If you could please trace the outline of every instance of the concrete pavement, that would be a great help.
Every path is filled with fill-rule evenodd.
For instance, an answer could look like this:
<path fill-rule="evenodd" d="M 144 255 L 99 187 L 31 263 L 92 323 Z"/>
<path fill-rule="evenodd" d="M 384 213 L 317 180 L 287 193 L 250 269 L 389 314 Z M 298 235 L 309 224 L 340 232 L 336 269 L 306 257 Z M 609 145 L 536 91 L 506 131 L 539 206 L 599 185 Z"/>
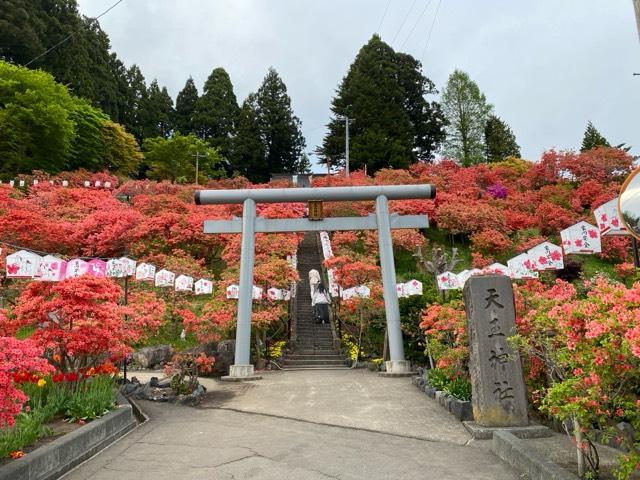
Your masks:
<path fill-rule="evenodd" d="M 137 480 L 154 479 L 342 479 L 474 479 L 508 480 L 524 478 L 488 451 L 488 444 L 472 441 L 461 424 L 413 386 L 407 378 L 381 378 L 365 370 L 345 371 L 296 371 L 267 373 L 260 382 L 231 384 L 208 379 L 202 380 L 209 391 L 206 399 L 199 408 L 141 402 L 141 407 L 152 419 L 66 476 L 64 480 L 97 479 Z M 152 375 L 134 374 L 142 379 Z"/>

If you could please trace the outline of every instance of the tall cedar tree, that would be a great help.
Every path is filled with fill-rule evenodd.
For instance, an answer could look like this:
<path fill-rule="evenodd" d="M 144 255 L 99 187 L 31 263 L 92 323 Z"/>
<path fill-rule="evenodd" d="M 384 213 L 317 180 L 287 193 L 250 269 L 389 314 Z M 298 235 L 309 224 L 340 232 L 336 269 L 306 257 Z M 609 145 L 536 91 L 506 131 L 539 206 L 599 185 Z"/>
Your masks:
<path fill-rule="evenodd" d="M 139 67 L 134 64 L 128 69 L 126 73 L 128 88 L 127 92 L 126 105 L 123 122 L 129 131 L 135 136 L 140 144 L 144 137 L 144 117 L 143 110 L 148 94 L 145 79 Z"/>
<path fill-rule="evenodd" d="M 243 175 L 254 183 L 260 183 L 268 181 L 270 172 L 265 160 L 266 154 L 265 144 L 263 143 L 259 120 L 257 97 L 255 93 L 250 93 L 242 104 L 238 120 L 237 131 L 233 144 L 233 153 L 232 170 Z"/>
<path fill-rule="evenodd" d="M 306 142 L 301 131 L 301 121 L 294 115 L 291 105 L 291 99 L 287 93 L 286 85 L 275 70 L 270 67 L 256 95 L 258 122 L 265 151 L 265 159 L 264 166 L 269 173 L 300 173 L 309 172 L 310 164 L 305 152 Z"/>
<path fill-rule="evenodd" d="M 154 79 L 149 86 L 146 97 L 141 105 L 142 133 L 144 138 L 148 138 L 160 136 L 166 138 L 173 132 L 173 117 L 174 115 L 173 102 L 165 86 L 161 90 L 156 79 Z"/>
<path fill-rule="evenodd" d="M 594 126 L 591 121 L 589 121 L 586 128 L 581 148 L 581 153 L 592 149 L 596 147 L 609 147 L 611 146 L 607 140 L 599 132 Z"/>
<path fill-rule="evenodd" d="M 110 42 L 108 36 L 100 27 L 98 21 L 79 15 L 77 0 L 0 0 L 0 57 L 17 64 L 24 65 L 37 57 L 50 47 L 59 43 L 69 35 L 73 35 L 70 39 L 30 64 L 29 68 L 40 68 L 53 74 L 56 80 L 68 86 L 73 94 L 87 98 L 95 105 L 100 107 L 116 121 L 122 122 L 126 100 L 123 95 L 125 84 L 125 69 L 115 55 L 110 53 Z"/>
<path fill-rule="evenodd" d="M 183 89 L 177 95 L 175 107 L 175 126 L 176 130 L 184 135 L 188 135 L 190 133 L 195 133 L 194 121 L 194 117 L 196 110 L 196 106 L 198 99 L 198 91 L 192 78 L 190 76 Z"/>
<path fill-rule="evenodd" d="M 485 126 L 489 115 L 494 107 L 487 103 L 485 95 L 481 92 L 477 84 L 471 80 L 467 73 L 455 70 L 450 76 L 442 95 L 441 103 L 447 122 L 447 136 L 444 147 L 445 155 L 458 161 L 465 166 L 482 163 L 485 157 L 484 140 Z"/>
<path fill-rule="evenodd" d="M 226 159 L 230 159 L 231 141 L 234 136 L 239 109 L 237 101 L 229 75 L 223 68 L 215 68 L 204 83 L 203 95 L 197 100 L 194 121 L 196 133 L 200 138 L 207 141 L 211 145 L 219 148 L 221 155 Z"/>
<path fill-rule="evenodd" d="M 350 128 L 350 168 L 354 170 L 366 166 L 372 173 L 382 168 L 391 167 L 401 168 L 417 161 L 430 161 L 444 139 L 444 118 L 439 103 L 426 101 L 426 96 L 437 93 L 433 82 L 422 74 L 420 62 L 410 55 L 396 52 L 376 34 L 361 49 L 338 88 L 337 94 L 332 101 L 333 118 L 328 125 L 329 131 L 318 151 L 324 164 L 329 162 L 333 165 L 345 165 L 345 122 L 338 117 L 355 119 Z"/>
<path fill-rule="evenodd" d="M 520 148 L 516 141 L 515 136 L 510 128 L 505 122 L 495 115 L 490 115 L 486 123 L 484 132 L 485 140 L 485 146 L 486 160 L 489 162 L 501 161 L 510 156 L 520 158 Z"/>

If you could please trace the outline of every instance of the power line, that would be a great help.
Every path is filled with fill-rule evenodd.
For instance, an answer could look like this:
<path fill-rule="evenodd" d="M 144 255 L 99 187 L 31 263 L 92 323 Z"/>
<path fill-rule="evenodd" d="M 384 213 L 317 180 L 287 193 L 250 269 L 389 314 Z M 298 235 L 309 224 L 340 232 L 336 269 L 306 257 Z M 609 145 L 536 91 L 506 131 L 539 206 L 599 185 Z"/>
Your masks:
<path fill-rule="evenodd" d="M 378 27 L 376 31 L 376 33 L 380 33 L 381 28 L 386 17 L 391 1 L 392 0 L 388 0 L 386 7 L 383 14 L 382 18 Z"/>
<path fill-rule="evenodd" d="M 442 1 L 443 0 L 439 0 L 435 13 L 434 18 L 432 23 L 428 34 L 426 43 L 421 56 L 421 62 L 422 62 L 426 53 L 434 27 Z"/>
<path fill-rule="evenodd" d="M 414 0 L 410 8 L 407 12 L 398 30 L 391 43 L 392 44 L 394 44 L 403 27 L 407 20 L 417 1 L 418 0 Z"/>
<path fill-rule="evenodd" d="M 399 50 L 401 50 L 409 39 L 410 39 L 414 32 L 418 24 L 432 2 L 432 0 L 428 0 L 425 6 L 420 14 L 417 18 L 409 34 L 408 35 L 405 39 L 405 40 L 399 48 Z"/>
<path fill-rule="evenodd" d="M 74 36 L 76 32 L 73 32 L 59 42 L 28 62 L 23 66 L 28 67 L 32 63 L 50 52 L 67 41 Z M 106 10 L 99 15 L 93 18 L 97 20 L 103 16 L 124 0 L 119 0 L 111 6 Z"/>

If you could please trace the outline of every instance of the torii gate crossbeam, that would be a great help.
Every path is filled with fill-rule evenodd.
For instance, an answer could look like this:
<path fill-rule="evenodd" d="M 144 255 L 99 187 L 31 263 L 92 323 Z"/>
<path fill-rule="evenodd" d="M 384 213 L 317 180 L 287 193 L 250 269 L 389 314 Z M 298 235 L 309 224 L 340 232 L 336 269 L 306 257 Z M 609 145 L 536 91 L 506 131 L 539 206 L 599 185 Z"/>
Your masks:
<path fill-rule="evenodd" d="M 435 188 L 430 185 L 394 185 L 384 186 L 266 189 L 226 190 L 201 190 L 196 192 L 195 200 L 198 205 L 243 203 L 243 219 L 205 221 L 204 233 L 242 233 L 240 274 L 235 358 L 230 370 L 229 380 L 256 379 L 253 366 L 250 362 L 250 344 L 255 232 L 281 232 L 353 230 L 377 229 L 378 233 L 383 290 L 389 343 L 390 361 L 386 363 L 387 372 L 403 374 L 410 371 L 409 362 L 405 361 L 402 338 L 391 233 L 391 228 L 428 228 L 428 219 L 426 215 L 414 215 L 402 216 L 388 213 L 388 199 L 431 199 L 435 197 Z M 376 216 L 358 217 L 339 217 L 313 221 L 306 219 L 272 219 L 256 218 L 256 203 L 275 203 L 304 202 L 309 200 L 346 201 L 376 200 Z"/>

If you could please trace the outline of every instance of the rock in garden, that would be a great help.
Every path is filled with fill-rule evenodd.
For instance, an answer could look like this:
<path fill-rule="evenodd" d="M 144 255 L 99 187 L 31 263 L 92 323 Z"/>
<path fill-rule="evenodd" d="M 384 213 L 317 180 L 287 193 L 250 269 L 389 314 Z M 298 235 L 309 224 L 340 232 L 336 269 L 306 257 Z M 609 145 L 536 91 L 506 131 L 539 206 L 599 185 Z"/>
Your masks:
<path fill-rule="evenodd" d="M 167 345 L 159 345 L 153 346 L 145 347 L 133 353 L 133 361 L 143 368 L 151 368 L 165 363 L 171 360 L 173 353 L 171 346 Z"/>

